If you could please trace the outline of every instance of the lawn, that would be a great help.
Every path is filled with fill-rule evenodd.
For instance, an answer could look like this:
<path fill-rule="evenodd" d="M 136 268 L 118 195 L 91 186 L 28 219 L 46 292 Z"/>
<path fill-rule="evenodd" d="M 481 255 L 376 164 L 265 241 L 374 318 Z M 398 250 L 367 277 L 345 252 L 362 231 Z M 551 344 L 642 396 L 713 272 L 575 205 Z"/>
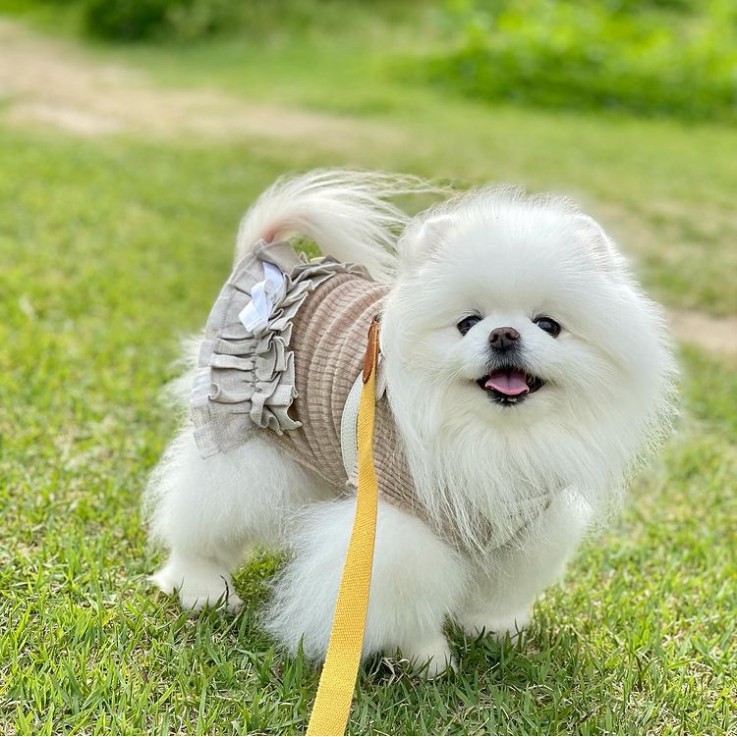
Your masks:
<path fill-rule="evenodd" d="M 318 676 L 302 659 L 286 659 L 258 629 L 257 618 L 276 562 L 264 554 L 235 577 L 247 609 L 235 618 L 213 612 L 189 619 L 170 598 L 154 594 L 145 581 L 160 555 L 147 549 L 139 511 L 141 488 L 178 420 L 157 400 L 161 387 L 175 375 L 179 339 L 200 327 L 228 271 L 237 221 L 250 200 L 280 173 L 321 165 L 344 164 L 402 170 L 467 184 L 498 179 L 573 193 L 618 236 L 648 288 L 669 306 L 719 315 L 737 314 L 736 131 L 732 128 L 484 106 L 401 81 L 385 61 L 380 21 L 368 27 L 347 27 L 338 40 L 284 34 L 246 43 L 227 39 L 190 46 L 87 47 L 89 63 L 126 63 L 144 71 L 161 89 L 209 87 L 238 99 L 330 116 L 350 126 L 371 126 L 371 138 L 286 142 L 263 136 L 199 137 L 188 132 L 157 138 L 138 130 L 93 137 L 76 136 L 44 125 L 17 126 L 0 106 L 0 514 L 0 734 L 303 733 Z M 734 734 L 737 730 L 737 568 L 734 539 L 737 516 L 737 364 L 726 355 L 708 354 L 687 341 L 682 345 L 683 409 L 677 433 L 655 462 L 634 481 L 625 513 L 581 548 L 564 581 L 537 603 L 534 625 L 517 643 L 468 642 L 452 633 L 460 669 L 434 682 L 424 682 L 390 661 L 374 660 L 362 672 L 348 731 L 383 734 Z M 407 18 L 391 29 L 393 47 L 412 37 Z"/>

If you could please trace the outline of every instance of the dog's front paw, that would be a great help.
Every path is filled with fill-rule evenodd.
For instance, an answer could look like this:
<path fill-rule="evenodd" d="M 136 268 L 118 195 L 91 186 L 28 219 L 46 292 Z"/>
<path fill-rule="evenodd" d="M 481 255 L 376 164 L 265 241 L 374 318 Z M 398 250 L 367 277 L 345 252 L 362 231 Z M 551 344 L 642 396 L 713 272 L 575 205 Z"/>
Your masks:
<path fill-rule="evenodd" d="M 219 585 L 209 585 L 202 581 L 190 582 L 185 581 L 184 585 L 178 589 L 178 595 L 182 608 L 194 612 L 198 612 L 206 608 L 215 608 L 224 610 L 231 613 L 236 613 L 242 609 L 244 601 L 234 592 L 232 583 L 224 578 Z"/>
<path fill-rule="evenodd" d="M 243 605 L 243 600 L 236 594 L 230 577 L 214 565 L 200 561 L 185 567 L 175 561 L 171 560 L 149 579 L 163 592 L 169 594 L 176 592 L 183 609 L 198 612 L 205 608 L 218 608 L 234 613 L 239 611 Z"/>
<path fill-rule="evenodd" d="M 431 679 L 440 675 L 448 669 L 455 670 L 457 665 L 451 654 L 447 641 L 444 636 L 440 635 L 436 638 L 406 645 L 401 648 L 402 656 L 411 663 L 412 667 L 422 676 Z"/>
<path fill-rule="evenodd" d="M 461 623 L 464 631 L 467 635 L 476 638 L 482 636 L 492 636 L 499 641 L 503 641 L 508 635 L 513 643 L 518 639 L 520 634 L 529 623 L 531 617 L 529 612 L 524 611 L 510 616 L 497 618 L 484 614 L 467 615 Z"/>

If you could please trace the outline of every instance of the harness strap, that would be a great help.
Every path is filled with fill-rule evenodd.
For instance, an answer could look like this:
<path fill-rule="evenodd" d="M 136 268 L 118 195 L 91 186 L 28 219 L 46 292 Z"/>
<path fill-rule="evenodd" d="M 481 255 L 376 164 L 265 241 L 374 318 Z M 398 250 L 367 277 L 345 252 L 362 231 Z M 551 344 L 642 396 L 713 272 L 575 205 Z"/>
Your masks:
<path fill-rule="evenodd" d="M 358 459 L 357 452 L 357 437 L 359 405 L 363 387 L 363 376 L 359 374 L 350 391 L 346 400 L 341 417 L 340 438 L 342 461 L 350 484 L 356 484 L 357 466 Z"/>
<path fill-rule="evenodd" d="M 378 486 L 373 457 L 373 440 L 377 369 L 379 346 L 379 322 L 376 316 L 370 326 L 361 381 L 362 386 L 358 411 L 357 441 L 358 451 L 358 478 L 355 516 L 339 590 L 327 653 L 306 735 L 344 735 L 347 724 L 361 656 L 368 605 L 374 548 L 378 499 Z"/>
<path fill-rule="evenodd" d="M 358 461 L 357 448 L 357 436 L 359 407 L 363 386 L 364 386 L 362 372 L 356 379 L 346 399 L 341 417 L 340 434 L 340 444 L 343 465 L 350 484 L 355 485 L 357 478 L 357 465 Z M 377 402 L 384 394 L 386 386 L 382 356 L 380 352 L 377 361 L 375 398 Z"/>

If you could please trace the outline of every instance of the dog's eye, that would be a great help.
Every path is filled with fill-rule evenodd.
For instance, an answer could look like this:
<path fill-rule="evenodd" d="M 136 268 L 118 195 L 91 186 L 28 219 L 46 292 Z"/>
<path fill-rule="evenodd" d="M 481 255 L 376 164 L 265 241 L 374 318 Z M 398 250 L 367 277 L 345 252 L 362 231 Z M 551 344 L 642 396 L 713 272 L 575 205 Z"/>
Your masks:
<path fill-rule="evenodd" d="M 561 325 L 549 317 L 541 316 L 534 319 L 533 322 L 541 329 L 549 334 L 553 337 L 558 337 L 561 330 Z"/>
<path fill-rule="evenodd" d="M 477 315 L 469 315 L 457 323 L 457 328 L 462 335 L 466 335 L 471 329 L 475 325 L 483 319 Z"/>

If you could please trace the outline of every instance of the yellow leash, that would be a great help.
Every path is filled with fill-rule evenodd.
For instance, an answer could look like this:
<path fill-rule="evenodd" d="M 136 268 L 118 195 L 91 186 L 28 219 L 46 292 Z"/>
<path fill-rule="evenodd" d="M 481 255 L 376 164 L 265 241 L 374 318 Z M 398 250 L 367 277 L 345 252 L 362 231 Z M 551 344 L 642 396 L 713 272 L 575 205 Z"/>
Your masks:
<path fill-rule="evenodd" d="M 339 590 L 328 649 L 307 731 L 308 737 L 318 735 L 344 735 L 347 724 L 361 657 L 371 578 L 377 515 L 378 487 L 373 458 L 373 439 L 375 408 L 375 387 L 379 340 L 378 318 L 374 318 L 370 326 L 363 370 L 363 380 L 357 421 L 358 475 L 356 513 Z"/>

